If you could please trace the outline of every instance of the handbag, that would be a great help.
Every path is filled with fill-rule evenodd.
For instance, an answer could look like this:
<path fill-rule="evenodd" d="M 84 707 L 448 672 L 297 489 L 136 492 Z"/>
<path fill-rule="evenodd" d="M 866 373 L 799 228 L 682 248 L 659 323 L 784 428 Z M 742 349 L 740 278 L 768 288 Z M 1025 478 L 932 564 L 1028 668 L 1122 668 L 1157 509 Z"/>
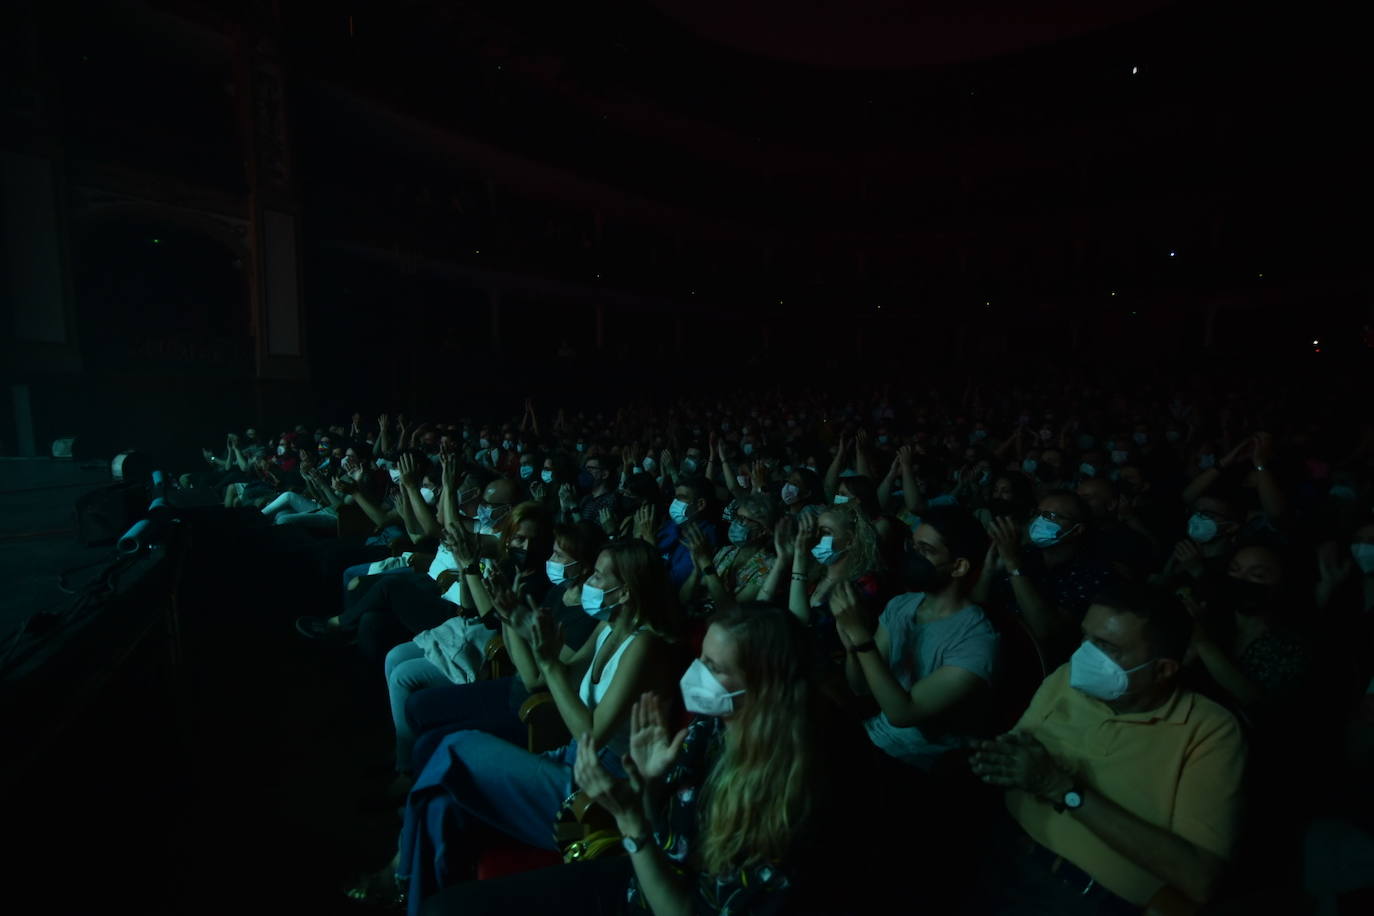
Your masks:
<path fill-rule="evenodd" d="M 565 799 L 555 817 L 554 826 L 554 840 L 566 863 L 583 862 L 611 855 L 624 853 L 621 838 L 613 816 L 578 789 Z"/>

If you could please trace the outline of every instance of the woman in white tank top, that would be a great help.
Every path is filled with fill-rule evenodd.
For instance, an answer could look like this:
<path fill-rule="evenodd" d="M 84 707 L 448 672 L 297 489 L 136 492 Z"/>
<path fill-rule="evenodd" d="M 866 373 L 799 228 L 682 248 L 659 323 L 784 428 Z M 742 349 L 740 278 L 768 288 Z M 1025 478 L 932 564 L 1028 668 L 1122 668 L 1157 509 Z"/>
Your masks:
<path fill-rule="evenodd" d="M 582 608 L 602 622 L 576 653 L 566 648 L 556 625 L 548 617 L 534 617 L 522 626 L 518 620 L 518 602 L 509 593 L 494 595 L 499 612 L 510 621 L 504 631 L 516 637 L 510 652 L 532 655 L 570 735 L 592 734 L 601 764 L 623 775 L 620 759 L 628 747 L 629 710 L 643 692 L 670 689 L 681 672 L 672 665 L 667 643 L 673 629 L 674 613 L 666 573 L 659 553 L 641 540 L 614 541 L 598 557 L 593 575 L 582 585 Z M 576 743 L 539 755 L 480 731 L 459 731 L 447 737 L 418 777 L 407 802 L 396 871 L 415 914 L 425 896 L 469 876 L 477 851 L 465 842 L 480 821 L 530 845 L 554 850 L 551 826 L 562 801 L 571 793 Z"/>

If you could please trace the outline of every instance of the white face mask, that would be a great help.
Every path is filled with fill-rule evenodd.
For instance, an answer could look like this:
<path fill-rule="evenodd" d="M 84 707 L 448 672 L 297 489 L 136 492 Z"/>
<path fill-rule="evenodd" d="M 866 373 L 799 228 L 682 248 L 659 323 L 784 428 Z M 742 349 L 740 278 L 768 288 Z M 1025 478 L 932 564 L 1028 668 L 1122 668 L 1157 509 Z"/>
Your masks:
<path fill-rule="evenodd" d="M 1352 543 L 1351 548 L 1352 555 L 1359 567 L 1366 576 L 1374 575 L 1374 544 L 1364 543 Z"/>
<path fill-rule="evenodd" d="M 680 686 L 686 710 L 691 714 L 721 717 L 730 717 L 735 711 L 734 698 L 744 694 L 743 690 L 731 692 L 726 689 L 698 657 L 689 667 L 680 680 Z"/>
<path fill-rule="evenodd" d="M 286 446 L 280 445 L 277 448 L 277 452 L 278 456 L 282 456 L 286 454 L 287 450 Z"/>
<path fill-rule="evenodd" d="M 844 551 L 835 549 L 833 545 L 834 540 L 833 536 L 827 535 L 820 538 L 818 543 L 811 550 L 812 556 L 820 563 L 824 565 L 831 565 L 838 560 Z"/>
<path fill-rule="evenodd" d="M 567 568 L 576 564 L 576 562 L 567 564 L 555 562 L 552 558 L 546 561 L 546 575 L 550 582 L 555 585 L 559 585 L 564 584 L 567 580 Z"/>
<path fill-rule="evenodd" d="M 548 469 L 542 469 L 540 473 L 540 478 L 545 484 L 549 484 L 553 482 L 553 471 Z"/>
<path fill-rule="evenodd" d="M 1189 538 L 1198 544 L 1206 544 L 1212 542 L 1218 536 L 1219 530 L 1218 524 L 1213 520 L 1195 512 L 1189 519 L 1187 529 Z"/>
<path fill-rule="evenodd" d="M 1093 643 L 1084 641 L 1071 658 L 1070 686 L 1090 696 L 1106 702 L 1114 701 L 1126 693 L 1129 681 L 1129 675 L 1153 663 L 1155 658 L 1130 669 L 1124 669 Z"/>
<path fill-rule="evenodd" d="M 688 505 L 686 501 L 679 499 L 675 499 L 670 505 L 668 513 L 673 522 L 680 525 L 684 523 L 688 517 Z"/>
<path fill-rule="evenodd" d="M 656 468 L 656 461 L 651 457 L 647 457 L 643 459 L 642 465 L 645 472 L 653 473 Z"/>
<path fill-rule="evenodd" d="M 784 504 L 789 505 L 795 504 L 799 498 L 799 489 L 795 484 L 788 483 L 781 488 L 781 498 Z"/>
<path fill-rule="evenodd" d="M 421 487 L 420 491 L 422 498 L 427 505 L 433 505 L 436 495 L 434 490 L 428 487 Z"/>
<path fill-rule="evenodd" d="M 584 583 L 581 593 L 581 601 L 583 609 L 588 615 L 598 620 L 606 620 L 609 616 L 610 612 L 617 604 L 605 605 L 605 596 L 610 592 L 618 590 L 621 586 L 606 590 Z"/>

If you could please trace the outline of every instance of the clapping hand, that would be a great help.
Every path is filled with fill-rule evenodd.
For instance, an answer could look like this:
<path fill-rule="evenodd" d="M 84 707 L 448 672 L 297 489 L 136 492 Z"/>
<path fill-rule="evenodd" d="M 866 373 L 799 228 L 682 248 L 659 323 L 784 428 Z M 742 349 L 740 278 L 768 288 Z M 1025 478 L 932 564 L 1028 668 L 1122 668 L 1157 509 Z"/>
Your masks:
<path fill-rule="evenodd" d="M 541 611 L 532 615 L 527 628 L 526 639 L 532 652 L 541 668 L 551 666 L 558 661 L 564 642 L 562 627 L 556 623 L 550 614 Z"/>
<path fill-rule="evenodd" d="M 782 515 L 774 529 L 774 543 L 776 554 L 779 558 L 786 557 L 796 536 L 796 523 L 791 515 Z"/>
<path fill-rule="evenodd" d="M 634 519 L 634 532 L 636 537 L 652 542 L 656 534 L 654 523 L 654 508 L 652 504 L 646 503 L 635 512 Z"/>
<path fill-rule="evenodd" d="M 689 522 L 681 526 L 680 531 L 682 535 L 681 543 L 688 549 L 694 564 L 697 569 L 703 573 L 713 569 L 713 559 L 711 554 L 710 545 L 698 525 Z"/>
<path fill-rule="evenodd" d="M 836 584 L 829 594 L 830 609 L 835 619 L 838 632 L 847 649 L 855 645 L 861 645 L 873 639 L 873 633 L 863 614 L 857 591 L 851 582 L 845 580 Z"/>
<path fill-rule="evenodd" d="M 997 517 L 992 519 L 988 527 L 988 531 L 1001 564 L 1007 570 L 1018 570 L 1021 565 L 1021 536 L 1020 527 L 1014 519 L 1007 517 Z"/>
<path fill-rule="evenodd" d="M 637 781 L 645 786 L 657 783 L 663 779 L 678 756 L 688 731 L 685 727 L 674 735 L 668 729 L 662 703 L 657 695 L 647 692 L 632 707 L 630 715 L 630 730 L 628 764 L 625 768 L 633 783 Z"/>
<path fill-rule="evenodd" d="M 805 513 L 800 518 L 793 544 L 794 561 L 799 560 L 807 560 L 810 556 L 810 549 L 819 541 L 819 532 L 816 517 L 810 513 Z"/>
<path fill-rule="evenodd" d="M 414 456 L 408 453 L 404 453 L 399 456 L 398 464 L 398 468 L 400 475 L 399 481 L 406 487 L 413 487 L 418 486 L 419 481 Z"/>
<path fill-rule="evenodd" d="M 989 741 L 979 742 L 971 760 L 972 771 L 986 783 L 1006 788 L 1020 789 L 1047 801 L 1058 802 L 1074 785 L 1073 778 L 1059 766 L 1040 741 L 1025 732 L 1009 732 Z"/>
<path fill-rule="evenodd" d="M 571 511 L 576 508 L 577 502 L 573 486 L 569 483 L 565 483 L 559 486 L 558 496 L 561 508 L 565 511 Z"/>

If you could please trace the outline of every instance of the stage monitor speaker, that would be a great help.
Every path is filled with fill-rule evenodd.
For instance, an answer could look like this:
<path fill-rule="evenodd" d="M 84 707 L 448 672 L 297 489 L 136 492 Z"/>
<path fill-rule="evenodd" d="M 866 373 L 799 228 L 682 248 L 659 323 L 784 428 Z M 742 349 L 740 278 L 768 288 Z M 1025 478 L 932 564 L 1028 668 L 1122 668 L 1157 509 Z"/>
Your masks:
<path fill-rule="evenodd" d="M 111 463 L 111 469 L 113 478 L 118 481 L 134 482 L 144 484 L 148 482 L 155 468 L 153 460 L 145 454 L 135 451 L 125 451 L 115 456 Z"/>

